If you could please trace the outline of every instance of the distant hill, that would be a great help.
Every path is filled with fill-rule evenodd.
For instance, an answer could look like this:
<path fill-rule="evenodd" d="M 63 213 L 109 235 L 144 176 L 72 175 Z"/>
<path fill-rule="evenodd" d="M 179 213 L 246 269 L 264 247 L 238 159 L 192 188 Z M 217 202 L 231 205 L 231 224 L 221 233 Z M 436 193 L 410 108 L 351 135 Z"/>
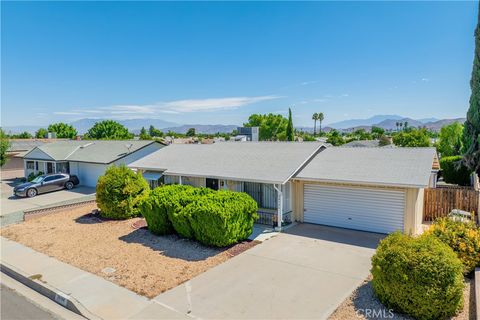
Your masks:
<path fill-rule="evenodd" d="M 420 127 L 424 125 L 424 123 L 420 122 L 420 121 L 409 118 L 403 118 L 399 119 L 387 119 L 379 123 L 373 125 L 380 127 L 387 130 L 392 130 L 397 128 L 396 125 L 397 122 L 401 122 L 403 127 L 403 123 L 408 122 L 408 127 Z"/>
<path fill-rule="evenodd" d="M 345 120 L 338 122 L 328 124 L 328 126 L 336 129 L 344 129 L 351 128 L 359 126 L 371 126 L 379 123 L 386 120 L 399 120 L 404 118 L 404 117 L 397 115 L 376 115 L 366 119 L 355 119 Z"/>
<path fill-rule="evenodd" d="M 163 132 L 172 131 L 178 133 L 185 133 L 191 128 L 195 128 L 196 133 L 210 134 L 221 133 L 230 133 L 238 127 L 237 125 L 223 125 L 219 124 L 215 125 L 208 125 L 192 124 L 190 125 L 186 124 L 188 125 L 183 125 L 179 126 L 163 128 L 162 129 Z"/>
<path fill-rule="evenodd" d="M 448 125 L 454 122 L 464 123 L 466 120 L 466 118 L 457 118 L 453 119 L 444 119 L 426 123 L 424 125 L 427 129 L 435 131 L 440 131 L 440 130 L 443 126 Z"/>

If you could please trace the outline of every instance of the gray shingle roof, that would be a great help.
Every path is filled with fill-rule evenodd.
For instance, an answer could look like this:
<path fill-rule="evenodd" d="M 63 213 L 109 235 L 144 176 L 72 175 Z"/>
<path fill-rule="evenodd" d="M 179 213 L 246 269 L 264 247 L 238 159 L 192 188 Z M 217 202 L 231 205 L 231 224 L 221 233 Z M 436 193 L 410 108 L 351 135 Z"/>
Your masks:
<path fill-rule="evenodd" d="M 207 145 L 176 144 L 170 145 L 130 164 L 129 167 L 151 170 L 165 171 L 165 174 L 175 175 L 196 176 L 271 183 L 283 183 L 300 168 L 305 161 L 321 148 L 323 144 L 312 142 L 299 143 L 287 142 L 221 142 Z"/>
<path fill-rule="evenodd" d="M 134 152 L 146 146 L 157 142 L 149 140 L 81 140 L 79 141 L 73 140 L 71 141 L 63 141 L 46 144 L 37 147 L 34 149 L 39 149 L 57 161 L 64 160 L 83 162 L 100 163 L 107 164 L 125 156 L 129 153 Z M 24 158 L 28 158 L 28 153 L 27 153 Z"/>
<path fill-rule="evenodd" d="M 297 179 L 363 184 L 411 187 L 424 187 L 428 186 L 434 158 L 436 154 L 435 148 L 363 148 L 341 147 L 330 147 L 321 152 L 307 165 L 296 176 Z"/>

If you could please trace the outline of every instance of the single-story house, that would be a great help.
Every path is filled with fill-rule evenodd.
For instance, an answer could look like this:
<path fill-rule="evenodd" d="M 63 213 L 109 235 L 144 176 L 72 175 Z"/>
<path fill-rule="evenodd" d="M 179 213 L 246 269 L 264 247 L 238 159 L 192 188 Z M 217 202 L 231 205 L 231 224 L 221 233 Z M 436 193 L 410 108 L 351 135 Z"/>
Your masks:
<path fill-rule="evenodd" d="M 419 233 L 423 219 L 423 189 L 432 185 L 436 174 L 435 165 L 437 158 L 435 148 L 366 148 L 326 147 L 323 143 L 309 142 L 302 143 L 274 142 L 246 142 L 242 143 L 218 143 L 211 145 L 173 145 L 166 147 L 130 164 L 131 168 L 141 171 L 152 186 L 175 183 L 245 192 L 253 197 L 259 205 L 260 222 L 281 226 L 292 221 L 307 222 L 381 233 L 388 233 L 398 230 L 408 233 Z"/>
<path fill-rule="evenodd" d="M 86 186 L 95 187 L 98 179 L 104 173 L 108 166 L 124 164 L 127 165 L 164 147 L 162 143 L 150 140 L 72 140 L 68 141 L 62 141 L 41 145 L 34 148 L 23 156 L 25 177 L 28 177 L 31 173 L 35 174 L 44 173 L 68 173 L 79 176 L 80 185 Z"/>

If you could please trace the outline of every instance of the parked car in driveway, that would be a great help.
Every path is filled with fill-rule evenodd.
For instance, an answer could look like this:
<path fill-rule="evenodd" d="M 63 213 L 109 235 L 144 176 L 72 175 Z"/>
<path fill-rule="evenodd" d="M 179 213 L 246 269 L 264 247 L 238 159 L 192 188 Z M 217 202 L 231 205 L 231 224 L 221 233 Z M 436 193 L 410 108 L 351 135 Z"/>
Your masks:
<path fill-rule="evenodd" d="M 14 195 L 22 197 L 34 197 L 38 194 L 54 191 L 58 190 L 65 189 L 71 190 L 75 186 L 79 184 L 79 180 L 77 176 L 62 173 L 53 174 L 41 175 L 29 182 L 27 182 L 15 187 L 13 191 Z"/>

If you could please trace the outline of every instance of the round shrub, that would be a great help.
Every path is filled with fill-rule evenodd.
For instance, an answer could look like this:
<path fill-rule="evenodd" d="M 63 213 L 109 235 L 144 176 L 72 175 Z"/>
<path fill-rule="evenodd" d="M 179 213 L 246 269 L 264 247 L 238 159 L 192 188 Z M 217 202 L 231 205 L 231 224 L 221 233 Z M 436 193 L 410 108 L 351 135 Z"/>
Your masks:
<path fill-rule="evenodd" d="M 432 236 L 424 236 L 416 238 L 410 237 L 397 232 L 390 235 L 381 241 L 372 260 L 373 287 L 376 295 L 383 304 L 399 312 L 410 315 L 417 319 L 440 319 L 455 315 L 463 306 L 463 268 L 461 262 L 451 248 Z"/>
<path fill-rule="evenodd" d="M 463 186 L 470 186 L 470 176 L 471 172 L 463 164 L 458 167 L 459 161 L 463 158 L 460 156 L 450 156 L 441 158 L 440 162 L 440 166 L 442 171 L 443 177 L 445 182 L 453 184 L 457 184 Z"/>
<path fill-rule="evenodd" d="M 148 195 L 149 191 L 149 185 L 140 173 L 135 173 L 124 165 L 119 166 L 112 166 L 107 169 L 104 175 L 99 178 L 96 189 L 96 200 L 102 217 L 113 219 L 127 219 L 139 215 L 138 202 L 144 197 Z"/>
<path fill-rule="evenodd" d="M 480 228 L 473 222 L 465 222 L 457 221 L 447 218 L 441 218 L 436 220 L 432 226 L 424 233 L 427 235 L 432 235 L 452 248 L 462 262 L 464 267 L 464 273 L 467 274 L 474 270 L 476 267 L 480 267 Z"/>
<path fill-rule="evenodd" d="M 256 201 L 247 194 L 225 190 L 208 194 L 189 204 L 183 211 L 189 218 L 191 227 L 193 230 L 195 239 L 203 244 L 221 247 L 236 243 L 236 242 L 247 239 L 253 230 L 253 225 L 258 217 L 257 213 L 258 207 Z"/>

